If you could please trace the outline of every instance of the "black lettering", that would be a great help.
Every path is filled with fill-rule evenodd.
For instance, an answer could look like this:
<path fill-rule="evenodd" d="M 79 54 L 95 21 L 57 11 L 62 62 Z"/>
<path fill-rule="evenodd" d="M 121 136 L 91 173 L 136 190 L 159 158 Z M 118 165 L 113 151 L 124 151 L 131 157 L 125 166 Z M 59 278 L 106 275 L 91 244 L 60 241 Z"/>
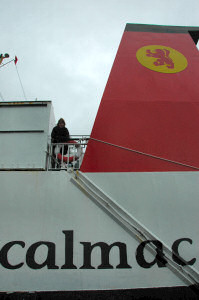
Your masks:
<path fill-rule="evenodd" d="M 167 262 L 165 258 L 164 259 L 163 247 L 161 242 L 156 240 L 148 240 L 150 241 L 145 241 L 140 244 L 137 249 L 136 254 L 136 258 L 137 262 L 141 267 L 146 268 L 150 268 L 155 264 L 157 263 L 158 267 L 162 268 L 163 266 L 164 268 Z M 145 246 L 150 243 L 153 243 L 156 247 L 156 253 L 157 253 L 154 260 L 152 262 L 148 262 L 145 260 L 144 253 Z"/>
<path fill-rule="evenodd" d="M 25 243 L 22 241 L 13 241 L 8 243 L 3 246 L 0 252 L 0 262 L 2 266 L 8 269 L 18 269 L 22 267 L 24 263 L 20 263 L 16 265 L 11 265 L 8 261 L 8 253 L 11 248 L 15 245 L 19 245 L 23 248 L 25 247 Z"/>
<path fill-rule="evenodd" d="M 60 268 L 63 269 L 77 269 L 77 268 L 73 263 L 73 231 L 62 231 L 65 235 L 65 264 Z"/>
<path fill-rule="evenodd" d="M 120 256 L 120 263 L 115 267 L 118 268 L 131 268 L 131 267 L 127 262 L 127 257 L 126 244 L 120 242 L 116 242 L 110 245 L 110 246 L 104 242 L 100 242 L 93 245 L 90 244 L 92 243 L 86 242 L 81 242 L 81 243 L 84 247 L 84 263 L 82 267 L 79 268 L 82 269 L 95 269 L 91 264 L 91 254 L 92 250 L 96 247 L 100 247 L 101 249 L 101 263 L 98 267 L 98 269 L 113 269 L 113 267 L 109 262 L 109 254 L 112 247 L 116 246 L 119 248 Z"/>
<path fill-rule="evenodd" d="M 27 251 L 26 258 L 26 262 L 29 267 L 33 269 L 40 269 L 44 267 L 45 266 L 47 266 L 48 269 L 59 269 L 59 267 L 55 265 L 55 244 L 50 242 L 40 241 L 42 242 L 38 242 L 31 245 Z M 36 251 L 41 245 L 45 245 L 48 249 L 48 253 L 46 259 L 43 263 L 39 264 L 35 261 L 35 255 Z"/>
<path fill-rule="evenodd" d="M 182 266 L 189 265 L 193 265 L 195 263 L 196 259 L 196 258 L 191 259 L 190 261 L 186 261 L 182 258 L 180 257 L 178 249 L 179 247 L 179 245 L 182 241 L 186 241 L 190 243 L 191 244 L 192 244 L 192 240 L 188 238 L 182 238 L 177 240 L 173 243 L 172 248 L 173 253 L 172 255 L 172 259 L 178 264 Z"/>

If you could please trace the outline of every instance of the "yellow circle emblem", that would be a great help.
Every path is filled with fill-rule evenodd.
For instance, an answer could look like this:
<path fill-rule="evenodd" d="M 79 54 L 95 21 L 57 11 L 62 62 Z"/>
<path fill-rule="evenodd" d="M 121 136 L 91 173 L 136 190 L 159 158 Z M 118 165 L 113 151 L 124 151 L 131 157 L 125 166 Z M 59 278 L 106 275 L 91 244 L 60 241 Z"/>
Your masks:
<path fill-rule="evenodd" d="M 187 60 L 183 54 L 172 48 L 160 45 L 148 45 L 150 46 L 145 46 L 139 49 L 136 53 L 137 60 L 145 67 L 157 72 L 166 73 L 177 73 L 182 71 L 186 68 L 188 64 Z"/>

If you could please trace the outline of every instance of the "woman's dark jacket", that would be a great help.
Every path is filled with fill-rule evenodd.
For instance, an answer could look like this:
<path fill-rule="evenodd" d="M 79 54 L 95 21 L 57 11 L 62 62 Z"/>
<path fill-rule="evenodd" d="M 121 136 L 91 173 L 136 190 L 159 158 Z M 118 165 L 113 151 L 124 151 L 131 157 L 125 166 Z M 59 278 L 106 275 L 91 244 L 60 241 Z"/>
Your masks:
<path fill-rule="evenodd" d="M 69 139 L 69 132 L 67 128 L 66 127 L 60 128 L 58 125 L 54 127 L 51 134 L 52 142 L 53 143 L 63 143 L 68 141 Z"/>

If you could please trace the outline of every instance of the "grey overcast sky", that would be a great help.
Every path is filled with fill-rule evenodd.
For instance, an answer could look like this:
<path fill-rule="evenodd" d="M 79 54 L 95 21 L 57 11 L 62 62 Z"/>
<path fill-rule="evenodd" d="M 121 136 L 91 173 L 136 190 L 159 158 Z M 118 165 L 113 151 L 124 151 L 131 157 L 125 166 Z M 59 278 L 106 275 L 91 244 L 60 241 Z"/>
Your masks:
<path fill-rule="evenodd" d="M 1 44 L 0 53 L 9 53 L 11 59 L 17 56 L 18 60 L 17 67 L 24 89 L 27 100 L 52 100 L 55 114 L 56 121 L 61 117 L 65 118 L 70 134 L 90 134 L 105 86 L 119 45 L 126 23 L 157 24 L 164 25 L 199 26 L 199 0 L 65 0 L 1 0 L 0 20 L 1 36 Z M 11 63 L 0 69 L 0 101 L 24 101 L 24 95 L 19 81 L 14 63 Z"/>

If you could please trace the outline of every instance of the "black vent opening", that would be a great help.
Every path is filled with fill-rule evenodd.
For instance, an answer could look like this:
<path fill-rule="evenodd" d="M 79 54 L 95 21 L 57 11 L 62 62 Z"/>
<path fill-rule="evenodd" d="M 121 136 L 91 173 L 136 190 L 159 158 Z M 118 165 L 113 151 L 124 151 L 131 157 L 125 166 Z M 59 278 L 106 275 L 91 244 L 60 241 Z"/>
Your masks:
<path fill-rule="evenodd" d="M 199 31 L 188 31 L 193 40 L 195 44 L 197 44 L 199 39 Z"/>

